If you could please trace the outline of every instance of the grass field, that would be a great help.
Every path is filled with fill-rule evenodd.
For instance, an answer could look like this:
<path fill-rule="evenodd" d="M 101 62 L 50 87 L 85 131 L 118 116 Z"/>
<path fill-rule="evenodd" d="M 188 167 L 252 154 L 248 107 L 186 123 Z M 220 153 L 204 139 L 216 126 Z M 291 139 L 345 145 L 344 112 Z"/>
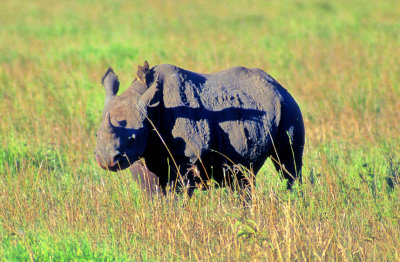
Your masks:
<path fill-rule="evenodd" d="M 366 260 L 400 261 L 400 1 L 299 1 L 265 1 L 259 0 L 237 1 L 48 1 L 1 0 L 0 5 L 0 260 L 78 260 L 211 261 Z M 251 207 L 245 210 L 231 191 L 222 189 L 196 193 L 189 203 L 182 196 L 174 201 L 157 198 L 150 200 L 141 192 L 128 171 L 112 173 L 101 170 L 95 162 L 93 155 L 95 131 L 100 121 L 104 95 L 100 82 L 101 76 L 110 64 L 120 76 L 123 91 L 132 80 L 138 64 L 142 64 L 147 59 L 151 65 L 169 63 L 198 72 L 213 72 L 237 65 L 263 68 L 292 93 L 302 109 L 306 127 L 306 143 L 302 185 L 288 192 L 269 161 L 258 175 L 255 199 Z"/>

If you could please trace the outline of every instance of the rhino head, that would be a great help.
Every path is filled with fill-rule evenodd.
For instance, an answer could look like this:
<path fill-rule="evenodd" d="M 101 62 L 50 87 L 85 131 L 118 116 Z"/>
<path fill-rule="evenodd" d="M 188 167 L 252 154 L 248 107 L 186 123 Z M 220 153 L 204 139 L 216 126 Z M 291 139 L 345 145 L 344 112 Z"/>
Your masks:
<path fill-rule="evenodd" d="M 111 68 L 107 70 L 102 79 L 102 83 L 105 89 L 106 97 L 102 117 L 102 121 L 96 134 L 97 138 L 97 143 L 95 151 L 95 156 L 98 163 L 103 169 L 114 171 L 125 169 L 139 159 L 145 150 L 148 138 L 150 127 L 147 118 L 148 108 L 158 106 L 159 96 L 159 89 L 157 80 L 148 88 L 146 78 L 149 71 L 149 66 L 146 60 L 143 67 L 139 66 L 136 78 L 125 92 L 118 96 L 118 91 L 120 82 L 117 76 Z"/>

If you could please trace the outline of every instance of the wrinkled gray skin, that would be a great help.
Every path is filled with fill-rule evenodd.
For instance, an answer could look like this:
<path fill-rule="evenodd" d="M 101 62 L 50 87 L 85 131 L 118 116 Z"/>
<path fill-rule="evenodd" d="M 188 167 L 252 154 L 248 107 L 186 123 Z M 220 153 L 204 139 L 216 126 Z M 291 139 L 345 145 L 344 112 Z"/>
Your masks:
<path fill-rule="evenodd" d="M 212 74 L 201 74 L 188 71 L 172 65 L 159 65 L 149 69 L 146 61 L 144 67 L 139 67 L 136 78 L 125 92 L 117 96 L 119 84 L 118 78 L 110 68 L 103 77 L 103 83 L 106 93 L 105 106 L 103 112 L 103 119 L 97 134 L 97 147 L 95 154 L 100 167 L 114 171 L 127 168 L 140 158 L 144 158 L 148 169 L 159 177 L 160 186 L 164 189 L 169 183 L 182 185 L 177 178 L 178 174 L 182 175 L 184 183 L 192 187 L 197 182 L 211 177 L 222 186 L 232 183 L 232 177 L 225 172 L 233 163 L 240 164 L 256 173 L 260 170 L 267 158 L 271 157 L 276 168 L 287 179 L 289 189 L 296 178 L 300 178 L 305 133 L 301 111 L 292 96 L 275 80 L 263 70 L 236 67 Z M 235 172 L 242 186 L 250 183 L 241 172 Z M 172 162 L 171 153 L 177 165 Z M 170 153 L 165 149 L 169 147 Z"/>

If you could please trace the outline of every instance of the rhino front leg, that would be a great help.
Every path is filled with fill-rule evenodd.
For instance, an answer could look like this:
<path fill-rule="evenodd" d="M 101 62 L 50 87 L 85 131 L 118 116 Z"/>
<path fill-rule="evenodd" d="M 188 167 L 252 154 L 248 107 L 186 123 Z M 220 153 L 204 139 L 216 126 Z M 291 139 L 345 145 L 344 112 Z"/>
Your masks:
<path fill-rule="evenodd" d="M 136 161 L 130 168 L 130 170 L 132 174 L 134 179 L 142 189 L 144 189 L 147 195 L 151 196 L 157 193 L 159 189 L 159 179 L 157 175 L 156 175 L 143 165 L 142 161 Z"/>
<path fill-rule="evenodd" d="M 233 184 L 230 185 L 231 189 L 236 190 L 238 190 L 242 203 L 245 207 L 251 204 L 254 193 L 255 185 L 255 176 L 252 168 L 247 167 L 240 165 L 235 165 L 229 168 L 229 172 L 231 173 L 230 177 L 232 177 L 231 182 L 233 179 Z"/>

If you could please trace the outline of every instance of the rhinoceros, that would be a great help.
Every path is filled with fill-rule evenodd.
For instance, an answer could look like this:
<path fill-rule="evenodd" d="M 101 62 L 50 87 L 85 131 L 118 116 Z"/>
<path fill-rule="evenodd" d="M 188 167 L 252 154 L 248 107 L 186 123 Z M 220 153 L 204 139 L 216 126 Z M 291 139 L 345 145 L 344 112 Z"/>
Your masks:
<path fill-rule="evenodd" d="M 206 181 L 212 178 L 218 185 L 224 186 L 236 179 L 243 186 L 249 185 L 249 173 L 257 174 L 267 158 L 271 158 L 277 170 L 286 180 L 289 189 L 297 178 L 301 181 L 302 158 L 305 139 L 304 123 L 299 106 L 289 92 L 267 73 L 257 68 L 235 67 L 211 74 L 196 73 L 168 64 L 162 64 L 150 68 L 146 60 L 143 66 L 139 66 L 135 78 L 129 88 L 121 94 L 117 95 L 120 83 L 118 78 L 111 67 L 107 70 L 102 79 L 106 95 L 101 125 L 97 132 L 97 146 L 95 154 L 98 163 L 102 168 L 114 171 L 125 169 L 140 159 L 144 159 L 148 169 L 158 177 L 159 184 L 163 190 L 169 185 L 185 185 L 193 189 L 199 180 Z M 240 167 L 237 172 L 233 172 L 233 167 Z"/>

